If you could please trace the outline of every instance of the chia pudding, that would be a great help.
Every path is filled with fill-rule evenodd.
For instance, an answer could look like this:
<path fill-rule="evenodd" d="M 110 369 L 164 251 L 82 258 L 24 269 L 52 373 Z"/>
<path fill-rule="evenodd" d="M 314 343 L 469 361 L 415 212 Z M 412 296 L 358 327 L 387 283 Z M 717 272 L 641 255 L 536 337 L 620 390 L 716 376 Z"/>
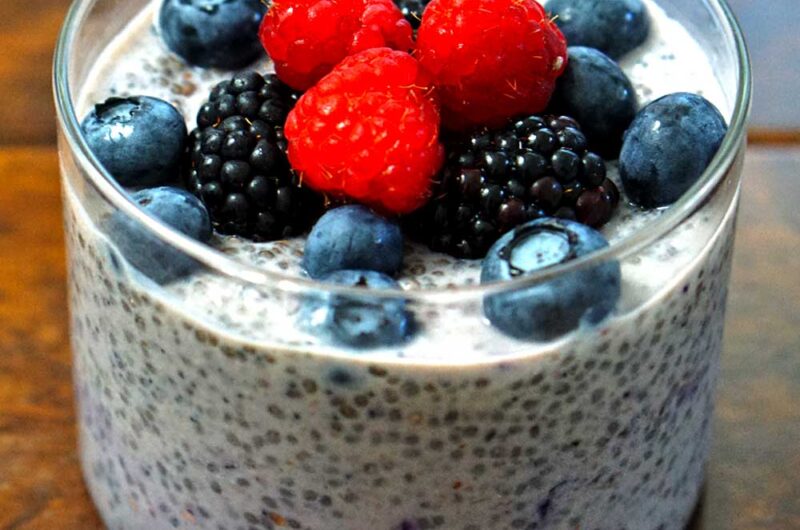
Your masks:
<path fill-rule="evenodd" d="M 663 237 L 621 258 L 621 297 L 612 315 L 596 326 L 585 325 L 551 342 L 519 341 L 500 332 L 483 317 L 479 260 L 460 260 L 408 242 L 399 281 L 418 326 L 413 340 L 398 346 L 355 351 L 331 344 L 296 324 L 308 287 L 276 278 L 270 285 L 203 265 L 181 280 L 161 286 L 128 264 L 104 222 L 109 210 L 69 156 L 62 165 L 81 459 L 90 492 L 109 529 L 167 528 L 352 530 L 616 529 L 682 529 L 697 501 L 707 457 L 738 196 L 739 157 L 706 202 Z M 166 49 L 156 29 L 157 3 L 141 3 L 142 9 L 105 47 L 81 85 L 74 87 L 77 116 L 84 116 L 94 102 L 113 96 L 144 94 L 168 100 L 184 113 L 189 128 L 212 87 L 232 73 L 188 66 Z M 647 2 L 652 27 L 647 41 L 619 61 L 636 90 L 639 106 L 676 90 L 702 94 L 731 122 L 735 104 L 702 46 L 655 2 Z M 304 237 L 261 243 L 215 234 L 210 244 L 227 257 L 269 273 L 300 277 Z M 618 210 L 601 232 L 613 246 L 658 222 L 670 209 L 643 211 L 627 203 L 624 194 Z M 620 182 L 615 163 L 609 163 L 609 179 Z M 266 59 L 256 69 L 271 71 Z"/>

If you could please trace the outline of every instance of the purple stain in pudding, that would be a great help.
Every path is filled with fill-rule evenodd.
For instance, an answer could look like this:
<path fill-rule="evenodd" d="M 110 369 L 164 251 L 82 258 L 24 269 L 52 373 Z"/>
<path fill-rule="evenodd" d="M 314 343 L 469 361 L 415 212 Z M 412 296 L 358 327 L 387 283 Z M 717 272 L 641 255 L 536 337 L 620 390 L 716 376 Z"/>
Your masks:
<path fill-rule="evenodd" d="M 577 480 L 564 480 L 552 487 L 549 491 L 545 499 L 539 502 L 537 506 L 537 512 L 540 522 L 544 523 L 551 512 L 556 499 L 561 496 L 563 488 L 571 484 L 574 484 L 578 482 Z"/>
<path fill-rule="evenodd" d="M 707 377 L 708 367 L 703 367 L 687 381 L 677 388 L 675 403 L 676 408 L 681 407 L 684 402 L 688 402 L 690 403 L 699 390 L 702 383 Z"/>
<path fill-rule="evenodd" d="M 405 519 L 401 524 L 399 530 L 421 530 L 421 529 L 420 525 L 413 520 L 409 519 Z"/>

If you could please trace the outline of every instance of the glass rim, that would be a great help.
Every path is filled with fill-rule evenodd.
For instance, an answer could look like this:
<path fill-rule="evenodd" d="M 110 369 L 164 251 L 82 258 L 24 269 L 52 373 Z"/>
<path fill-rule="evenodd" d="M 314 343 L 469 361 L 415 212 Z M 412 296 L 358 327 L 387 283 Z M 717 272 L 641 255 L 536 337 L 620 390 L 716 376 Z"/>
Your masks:
<path fill-rule="evenodd" d="M 448 303 L 458 301 L 467 296 L 483 296 L 527 288 L 551 279 L 610 260 L 621 260 L 640 251 L 673 230 L 696 211 L 714 192 L 735 160 L 746 134 L 746 125 L 751 105 L 752 78 L 749 54 L 740 25 L 726 0 L 708 0 L 721 8 L 726 28 L 733 36 L 739 71 L 735 104 L 727 133 L 717 153 L 698 181 L 676 202 L 643 229 L 634 232 L 599 251 L 507 281 L 450 287 L 369 290 L 369 296 L 377 298 L 401 298 L 411 301 Z M 196 260 L 210 270 L 256 286 L 275 288 L 288 292 L 324 291 L 332 294 L 365 296 L 363 288 L 341 286 L 279 272 L 266 270 L 235 259 L 215 248 L 195 240 L 160 222 L 137 207 L 128 193 L 111 176 L 93 154 L 81 133 L 80 120 L 74 107 L 69 79 L 69 58 L 73 43 L 87 13 L 97 0 L 74 0 L 67 13 L 56 45 L 53 72 L 53 86 L 58 124 L 78 165 L 85 170 L 84 175 L 100 196 L 112 206 L 142 224 L 160 240 Z"/>

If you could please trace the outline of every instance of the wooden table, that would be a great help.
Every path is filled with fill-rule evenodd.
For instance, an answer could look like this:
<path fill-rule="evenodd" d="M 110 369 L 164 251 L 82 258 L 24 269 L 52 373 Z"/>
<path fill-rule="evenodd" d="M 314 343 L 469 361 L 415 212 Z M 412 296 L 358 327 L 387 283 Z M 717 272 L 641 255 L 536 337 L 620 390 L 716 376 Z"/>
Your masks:
<path fill-rule="evenodd" d="M 49 98 L 49 55 L 67 0 L 31 0 L 27 2 L 5 1 L 0 4 L 0 90 L 0 177 L 4 183 L 0 195 L 0 460 L 0 530 L 54 529 L 83 530 L 102 528 L 81 480 L 76 454 L 65 293 L 64 260 L 56 153 L 53 144 L 53 120 Z M 733 274 L 713 448 L 705 497 L 694 528 L 702 530 L 787 530 L 800 528 L 800 267 L 800 146 L 795 145 L 800 115 L 785 123 L 799 107 L 788 101 L 794 90 L 785 92 L 786 114 L 774 110 L 782 101 L 759 101 L 753 137 L 759 142 L 749 152 Z M 770 13 L 783 6 L 790 17 L 795 0 L 770 0 Z M 736 0 L 743 14 L 755 13 L 758 2 Z M 769 56 L 774 39 L 753 54 Z M 787 30 L 781 38 L 797 43 L 798 39 Z M 781 68 L 767 67 L 763 70 L 775 75 Z M 758 28 L 758 21 L 746 18 L 744 22 Z"/>

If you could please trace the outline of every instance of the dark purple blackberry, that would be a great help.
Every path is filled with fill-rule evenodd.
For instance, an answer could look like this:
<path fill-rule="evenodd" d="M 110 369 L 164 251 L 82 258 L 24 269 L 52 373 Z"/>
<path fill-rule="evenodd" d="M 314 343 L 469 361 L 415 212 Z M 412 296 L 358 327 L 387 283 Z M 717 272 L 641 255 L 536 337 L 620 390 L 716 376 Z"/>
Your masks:
<path fill-rule="evenodd" d="M 605 162 L 601 157 L 587 150 L 587 140 L 574 119 L 564 116 L 529 116 L 500 131 L 479 131 L 470 136 L 446 140 L 448 158 L 429 204 L 407 218 L 407 226 L 412 236 L 428 244 L 431 249 L 462 258 L 482 258 L 500 236 L 522 223 L 545 216 L 573 219 L 596 228 L 601 226 L 609 220 L 619 200 L 618 189 L 606 176 Z"/>
<path fill-rule="evenodd" d="M 399 7 L 404 17 L 411 25 L 415 31 L 419 28 L 424 10 L 430 1 L 431 0 L 395 0 L 396 5 Z"/>
<path fill-rule="evenodd" d="M 290 168 L 285 152 L 287 145 L 283 132 L 283 124 L 299 95 L 273 75 L 262 76 L 255 72 L 246 72 L 219 84 L 213 89 L 208 100 L 201 108 L 197 117 L 198 128 L 190 134 L 187 184 L 189 190 L 200 198 L 208 208 L 213 225 L 219 233 L 243 236 L 258 241 L 274 240 L 297 235 L 309 229 L 322 212 L 322 199 L 310 190 L 301 186 L 298 178 Z"/>

